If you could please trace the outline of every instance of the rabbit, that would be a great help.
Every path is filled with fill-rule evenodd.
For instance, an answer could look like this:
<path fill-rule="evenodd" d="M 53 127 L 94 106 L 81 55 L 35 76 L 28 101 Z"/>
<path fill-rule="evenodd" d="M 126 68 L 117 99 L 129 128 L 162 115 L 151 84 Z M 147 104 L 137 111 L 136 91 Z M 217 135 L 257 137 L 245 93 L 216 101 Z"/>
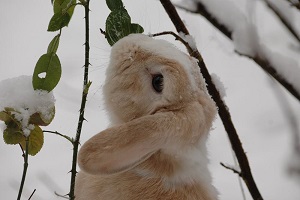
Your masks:
<path fill-rule="evenodd" d="M 132 34 L 121 39 L 112 46 L 110 62 L 106 72 L 106 78 L 103 90 L 106 106 L 112 122 L 110 127 L 94 136 L 84 143 L 78 154 L 78 163 L 81 170 L 77 176 L 75 190 L 75 199 L 80 200 L 217 200 L 218 193 L 212 183 L 212 179 L 207 166 L 208 162 L 206 147 L 206 140 L 216 114 L 216 105 L 207 92 L 205 82 L 199 70 L 196 60 L 179 50 L 167 41 L 155 39 L 143 34 Z"/>

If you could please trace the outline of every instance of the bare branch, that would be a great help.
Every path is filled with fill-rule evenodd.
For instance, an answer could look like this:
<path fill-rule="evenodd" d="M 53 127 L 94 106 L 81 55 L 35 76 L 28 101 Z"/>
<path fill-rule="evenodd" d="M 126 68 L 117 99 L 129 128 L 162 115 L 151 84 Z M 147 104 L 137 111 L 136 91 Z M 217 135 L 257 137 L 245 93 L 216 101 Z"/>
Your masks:
<path fill-rule="evenodd" d="M 174 36 L 176 40 L 178 40 L 187 48 L 188 52 L 194 52 L 194 51 L 190 46 L 188 42 L 187 42 L 182 38 L 178 35 L 171 31 L 166 31 L 162 32 L 153 34 L 150 35 L 153 37 L 164 35 L 168 35 L 169 34 Z"/>
<path fill-rule="evenodd" d="M 235 169 L 234 168 L 224 164 L 224 163 L 221 162 L 220 165 L 227 169 L 228 169 L 239 175 L 241 177 L 242 177 L 242 173 L 239 171 Z"/>
<path fill-rule="evenodd" d="M 272 66 L 270 60 L 269 61 L 266 57 L 256 56 L 250 56 L 242 54 L 239 55 L 244 56 L 245 56 L 251 59 L 256 63 L 265 71 L 281 84 L 285 89 L 291 93 L 294 97 L 300 101 L 300 94 L 292 84 L 278 73 L 274 66 Z M 201 2 L 197 2 L 197 10 L 195 11 L 191 11 L 190 12 L 199 14 L 206 18 L 209 22 L 221 32 L 228 38 L 233 41 L 232 35 L 232 31 L 227 27 L 216 19 L 216 17 L 206 9 L 206 8 Z M 187 8 L 183 8 L 187 11 L 189 11 Z"/>
<path fill-rule="evenodd" d="M 30 200 L 36 191 L 36 190 L 35 188 L 28 199 L 29 200 Z"/>
<path fill-rule="evenodd" d="M 70 136 L 64 135 L 56 131 L 51 131 L 43 130 L 44 133 L 50 133 L 58 135 L 66 139 L 73 144 L 74 143 L 74 139 L 69 137 Z"/>
<path fill-rule="evenodd" d="M 242 173 L 242 177 L 246 184 L 252 196 L 256 200 L 261 200 L 263 199 L 257 187 L 253 178 L 249 164 L 248 159 L 245 153 L 238 135 L 234 126 L 231 119 L 231 116 L 226 105 L 221 98 L 219 93 L 212 81 L 211 77 L 202 58 L 202 57 L 197 49 L 192 52 L 188 52 L 199 61 L 198 63 L 200 70 L 204 77 L 207 83 L 207 89 L 219 108 L 218 112 L 225 128 L 227 132 L 232 147 L 237 157 Z M 189 35 L 188 31 L 170 0 L 160 0 L 161 3 L 169 16 L 175 27 L 178 32 L 182 32 L 187 35 Z"/>
<path fill-rule="evenodd" d="M 66 196 L 68 196 L 68 194 L 64 195 L 58 194 L 55 190 L 54 194 L 59 197 L 66 199 L 70 199 Z"/>

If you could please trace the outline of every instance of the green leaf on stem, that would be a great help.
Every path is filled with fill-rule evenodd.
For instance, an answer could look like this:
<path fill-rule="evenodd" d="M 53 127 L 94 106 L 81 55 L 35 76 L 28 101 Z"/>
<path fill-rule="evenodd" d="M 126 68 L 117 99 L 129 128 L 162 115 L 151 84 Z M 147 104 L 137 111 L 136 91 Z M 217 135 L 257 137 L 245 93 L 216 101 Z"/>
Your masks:
<path fill-rule="evenodd" d="M 4 111 L 1 111 L 0 114 L 0 120 L 5 122 L 9 122 L 11 119 L 12 118 L 8 115 L 10 114 L 8 114 Z"/>
<path fill-rule="evenodd" d="M 25 137 L 22 132 L 18 126 L 11 124 L 13 123 L 8 123 L 10 124 L 6 126 L 8 127 L 4 130 L 3 135 L 4 142 L 7 144 L 11 144 L 13 145 L 23 142 L 21 141 L 25 141 Z"/>
<path fill-rule="evenodd" d="M 124 8 L 123 4 L 121 0 L 106 0 L 106 3 L 108 7 L 111 11 L 115 10 L 119 10 Z"/>
<path fill-rule="evenodd" d="M 130 34 L 131 24 L 131 19 L 126 10 L 127 9 L 122 9 L 120 10 L 116 10 L 111 12 L 108 17 L 106 21 L 106 36 L 109 44 L 112 45 L 118 41 L 120 39 Z"/>
<path fill-rule="evenodd" d="M 47 54 L 56 53 L 59 45 L 60 38 L 60 34 L 59 34 L 55 36 L 50 43 L 47 50 Z"/>
<path fill-rule="evenodd" d="M 57 31 L 66 26 L 69 24 L 71 18 L 69 14 L 70 13 L 65 12 L 64 14 L 61 10 L 61 12 L 58 12 L 54 14 L 50 21 L 48 26 L 48 30 L 46 31 L 52 32 Z"/>
<path fill-rule="evenodd" d="M 131 29 L 130 33 L 143 33 L 144 31 L 143 27 L 141 25 L 137 24 L 133 24 L 135 23 L 131 24 Z"/>
<path fill-rule="evenodd" d="M 70 18 L 72 17 L 76 4 L 76 0 L 55 0 L 53 5 L 54 13 L 56 13 L 63 12 L 61 13 L 67 12 L 69 14 Z"/>
<path fill-rule="evenodd" d="M 43 145 L 44 141 L 44 135 L 42 129 L 38 126 L 36 124 L 34 129 L 33 129 L 28 137 L 29 137 L 28 152 L 29 155 L 33 156 L 37 154 L 39 152 Z M 21 141 L 20 144 L 24 150 L 28 150 L 26 148 L 26 142 L 24 138 L 24 141 Z"/>
<path fill-rule="evenodd" d="M 42 90 L 45 90 L 49 92 L 53 90 L 55 88 L 59 81 L 61 76 L 61 65 L 58 57 L 56 54 L 52 53 L 53 54 L 45 54 L 40 57 L 35 67 L 33 75 L 32 84 L 33 82 L 33 87 L 36 91 L 38 89 Z"/>

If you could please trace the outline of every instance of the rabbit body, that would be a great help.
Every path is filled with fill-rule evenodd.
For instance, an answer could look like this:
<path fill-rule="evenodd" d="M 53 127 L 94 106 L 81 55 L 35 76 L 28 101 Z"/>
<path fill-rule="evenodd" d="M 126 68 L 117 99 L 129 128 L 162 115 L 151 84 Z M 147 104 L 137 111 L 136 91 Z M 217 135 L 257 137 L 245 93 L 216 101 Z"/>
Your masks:
<path fill-rule="evenodd" d="M 174 47 L 168 42 L 151 38 L 141 34 L 132 34 L 118 41 L 112 48 L 110 64 L 107 70 L 106 81 L 103 89 L 105 98 L 105 102 L 111 118 L 112 123 L 111 127 L 97 134 L 87 141 L 79 151 L 78 162 L 81 169 L 76 179 L 75 196 L 77 200 L 160 200 L 217 200 L 217 193 L 211 182 L 211 176 L 207 166 L 206 139 L 216 113 L 216 106 L 206 91 L 205 82 L 199 71 L 196 61 Z"/>

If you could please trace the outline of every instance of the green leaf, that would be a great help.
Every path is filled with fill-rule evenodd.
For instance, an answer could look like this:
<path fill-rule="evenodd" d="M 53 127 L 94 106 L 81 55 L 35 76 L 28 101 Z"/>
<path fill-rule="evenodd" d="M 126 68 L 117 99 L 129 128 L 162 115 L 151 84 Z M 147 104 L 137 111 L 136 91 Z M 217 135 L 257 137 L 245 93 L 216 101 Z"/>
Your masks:
<path fill-rule="evenodd" d="M 127 9 L 123 9 L 121 10 L 115 10 L 111 12 L 107 18 L 106 23 L 106 36 L 109 44 L 112 45 L 118 41 L 120 39 L 130 34 L 131 24 L 131 19 L 126 10 Z"/>
<path fill-rule="evenodd" d="M 33 156 L 37 154 L 39 152 L 43 145 L 44 141 L 44 135 L 42 130 L 39 126 L 35 125 L 35 127 L 31 132 L 29 136 L 28 153 L 28 154 Z M 21 141 L 20 144 L 24 150 L 28 150 L 26 148 L 26 142 L 24 138 L 24 141 Z"/>
<path fill-rule="evenodd" d="M 123 9 L 124 8 L 123 4 L 121 0 L 106 0 L 106 3 L 108 7 L 111 11 Z"/>
<path fill-rule="evenodd" d="M 42 90 L 45 90 L 49 92 L 53 90 L 55 88 L 59 81 L 61 76 L 61 65 L 58 56 L 55 54 L 43 54 L 39 59 L 35 67 L 33 75 L 32 84 L 33 82 L 33 87 L 36 91 L 38 89 Z M 45 77 L 40 77 L 42 73 L 46 73 Z"/>
<path fill-rule="evenodd" d="M 0 120 L 5 122 L 9 122 L 11 119 L 12 118 L 8 115 L 10 114 L 8 114 L 4 111 L 1 111 L 0 114 Z"/>
<path fill-rule="evenodd" d="M 143 33 L 144 31 L 143 27 L 138 24 L 131 24 L 131 29 L 130 33 Z"/>
<path fill-rule="evenodd" d="M 19 143 L 23 141 L 24 140 L 25 142 L 25 138 L 22 131 L 21 131 L 19 126 L 14 122 L 9 122 L 8 124 L 7 122 L 7 127 L 4 131 L 3 134 L 3 138 L 6 144 L 14 144 L 14 145 Z"/>
<path fill-rule="evenodd" d="M 59 34 L 55 36 L 50 43 L 47 50 L 47 54 L 56 53 L 59 45 L 60 38 L 60 34 Z"/>
<path fill-rule="evenodd" d="M 69 14 L 68 13 L 58 12 L 59 13 L 55 13 L 51 19 L 48 26 L 48 30 L 47 31 L 53 32 L 58 30 L 68 25 L 70 21 L 71 18 Z"/>
<path fill-rule="evenodd" d="M 50 113 L 50 116 L 44 116 L 43 114 L 39 113 L 40 112 L 35 113 L 32 115 L 30 117 L 29 123 L 32 124 L 43 126 L 45 126 L 49 125 L 52 121 L 55 115 L 55 107 L 53 107 Z"/>
<path fill-rule="evenodd" d="M 53 5 L 54 13 L 65 12 L 67 12 L 69 15 L 71 19 L 72 16 L 75 8 L 76 0 L 55 0 Z"/>

